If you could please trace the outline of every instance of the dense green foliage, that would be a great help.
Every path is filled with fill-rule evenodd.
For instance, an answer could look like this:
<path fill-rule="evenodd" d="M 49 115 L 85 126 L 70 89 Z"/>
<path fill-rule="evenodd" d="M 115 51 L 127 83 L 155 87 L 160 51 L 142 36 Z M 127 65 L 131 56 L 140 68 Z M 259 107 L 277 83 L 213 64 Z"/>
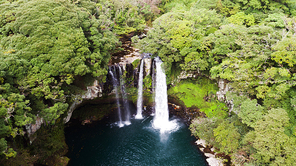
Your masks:
<path fill-rule="evenodd" d="M 193 70 L 197 69 L 202 70 L 206 70 L 210 68 L 215 62 L 214 57 L 209 56 L 205 56 L 207 52 L 207 49 L 205 45 L 200 43 L 203 37 L 211 33 L 215 32 L 221 23 L 221 19 L 219 15 L 214 11 L 210 11 L 205 9 L 200 9 L 192 8 L 188 11 L 182 10 L 178 10 L 175 12 L 170 12 L 163 15 L 157 19 L 153 23 L 153 29 L 148 32 L 147 37 L 143 40 L 138 41 L 138 47 L 145 52 L 149 52 L 160 57 L 164 61 L 166 72 L 169 74 L 173 65 L 179 62 L 181 67 L 186 70 Z M 135 42 L 137 42 L 137 38 L 135 37 Z"/>
<path fill-rule="evenodd" d="M 217 117 L 222 118 L 227 117 L 227 111 L 226 113 L 227 108 L 225 104 L 226 103 L 221 102 L 216 99 L 215 95 L 218 90 L 218 87 L 211 81 L 204 78 L 192 81 L 181 81 L 178 85 L 173 87 L 168 91 L 168 95 L 174 96 L 174 97 L 179 99 L 183 102 L 186 107 L 193 107 L 193 106 L 198 108 L 208 116 L 206 117 Z"/>
<path fill-rule="evenodd" d="M 209 104 L 205 99 L 207 95 L 203 92 L 207 89 L 202 83 L 186 83 L 182 82 L 169 90 L 170 95 L 177 94 L 178 98 L 183 101 L 186 106 L 196 106 L 206 113 L 208 118 L 199 118 L 192 121 L 191 130 L 194 135 L 205 140 L 216 147 L 217 151 L 230 155 L 234 164 L 241 165 L 248 163 L 255 165 L 292 165 L 295 160 L 296 118 L 295 100 L 296 70 L 295 65 L 296 47 L 295 43 L 296 27 L 296 2 L 288 0 L 284 1 L 268 0 L 187 0 L 179 1 L 169 0 L 162 3 L 165 13 L 153 22 L 153 28 L 148 33 L 146 38 L 140 40 L 136 37 L 133 38 L 139 48 L 145 52 L 149 52 L 163 59 L 167 75 L 171 77 L 174 70 L 181 68 L 186 71 L 199 73 L 212 79 L 225 79 L 231 87 L 231 91 L 227 94 L 225 102 L 233 103 L 228 113 L 219 114 L 220 109 L 211 109 L 215 113 L 209 114 L 205 106 Z M 218 102 L 212 105 L 219 106 Z"/>
<path fill-rule="evenodd" d="M 296 1 L 292 0 L 157 0 L 150 1 L 139 0 L 0 0 L 0 160 L 8 164 L 27 165 L 35 162 L 52 165 L 49 161 L 59 161 L 59 155 L 64 155 L 66 147 L 64 142 L 62 118 L 75 96 L 82 87 L 74 83 L 80 78 L 99 77 L 103 79 L 106 75 L 110 54 L 119 44 L 117 35 L 143 31 L 147 24 L 153 26 L 144 39 L 132 38 L 141 52 L 148 52 L 163 59 L 168 81 L 172 83 L 182 70 L 197 73 L 213 80 L 226 79 L 231 88 L 225 101 L 219 101 L 214 97 L 218 89 L 212 82 L 205 79 L 190 81 L 182 81 L 171 88 L 169 94 L 179 99 L 187 107 L 197 107 L 208 117 L 195 119 L 190 127 L 194 135 L 206 140 L 220 152 L 230 155 L 234 164 L 241 165 L 248 163 L 255 165 L 293 165 L 296 158 L 296 67 Z M 25 135 L 25 126 L 35 122 L 37 116 L 43 118 L 46 124 L 36 133 L 37 138 L 29 148 L 24 148 L 18 145 L 17 140 Z M 144 80 L 145 98 L 151 103 L 151 77 L 147 76 Z M 137 89 L 132 87 L 128 91 L 132 100 L 136 101 Z M 89 111 L 76 115 L 90 117 Z M 228 111 L 225 102 L 234 103 Z M 99 119 L 106 110 L 98 110 Z M 132 64 L 138 66 L 139 60 Z M 15 163 L 11 158 L 16 156 Z M 36 157 L 29 156 L 39 153 Z"/>
<path fill-rule="evenodd" d="M 97 3 L 97 8 L 101 18 L 104 20 L 109 20 L 104 22 L 103 26 L 106 28 L 112 26 L 113 31 L 117 34 L 121 35 L 131 33 L 129 32 L 143 31 L 146 26 L 146 23 L 151 24 L 151 21 L 153 21 L 159 13 L 160 11 L 157 5 L 161 2 L 156 0 L 154 1 L 128 0 L 99 0 Z"/>
<path fill-rule="evenodd" d="M 61 162 L 60 156 L 65 155 L 68 149 L 67 145 L 65 141 L 64 130 L 64 125 L 62 119 L 58 119 L 55 126 L 43 126 L 34 134 L 36 137 L 30 148 L 31 148 L 31 153 L 38 156 L 38 163 L 40 163 L 46 165 L 54 165 L 57 163 Z M 59 161 L 54 161 L 57 160 Z"/>
<path fill-rule="evenodd" d="M 72 84 L 77 76 L 91 75 L 94 77 L 101 77 L 105 76 L 107 72 L 106 68 L 110 58 L 110 51 L 114 50 L 118 42 L 118 40 L 115 35 L 105 23 L 112 21 L 102 16 L 96 7 L 96 3 L 86 0 L 82 0 L 78 3 L 69 1 L 33 0 L 22 0 L 11 2 L 1 1 L 0 10 L 0 90 L 0 132 L 1 139 L 0 146 L 0 154 L 5 154 L 8 158 L 17 155 L 4 138 L 14 138 L 18 135 L 24 135 L 24 126 L 34 122 L 36 115 L 40 116 L 49 124 L 54 124 L 56 120 L 68 109 L 68 105 L 72 100 L 71 96 L 76 92 L 72 89 L 80 89 Z M 51 147 L 55 153 L 56 147 Z"/>

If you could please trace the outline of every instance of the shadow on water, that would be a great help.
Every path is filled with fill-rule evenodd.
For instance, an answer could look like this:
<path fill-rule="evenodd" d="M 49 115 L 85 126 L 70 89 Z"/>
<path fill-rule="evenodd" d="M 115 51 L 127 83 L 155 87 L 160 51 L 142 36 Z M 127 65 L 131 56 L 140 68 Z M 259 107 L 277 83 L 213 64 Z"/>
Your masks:
<path fill-rule="evenodd" d="M 184 125 L 182 121 L 178 121 L 179 126 L 178 130 L 161 134 L 158 130 L 155 130 L 152 126 L 153 117 L 146 117 L 146 118 L 139 120 L 131 118 L 131 125 L 120 128 L 114 123 L 110 122 L 110 120 L 106 118 L 100 121 L 82 126 L 79 123 L 72 120 L 72 126 L 65 128 L 66 141 L 69 147 L 69 152 L 67 156 L 70 158 L 69 166 L 89 166 L 100 165 L 104 166 L 108 165 L 113 166 L 138 165 L 145 166 L 157 165 L 166 166 L 185 166 L 189 165 L 206 166 L 207 164 L 203 155 L 196 147 L 191 144 L 195 139 L 190 133 L 186 125 Z"/>

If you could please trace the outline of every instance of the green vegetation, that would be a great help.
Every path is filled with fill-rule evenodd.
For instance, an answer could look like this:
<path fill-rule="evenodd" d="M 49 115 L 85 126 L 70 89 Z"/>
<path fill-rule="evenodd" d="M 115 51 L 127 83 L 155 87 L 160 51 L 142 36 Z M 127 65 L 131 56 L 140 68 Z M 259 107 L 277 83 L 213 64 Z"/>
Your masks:
<path fill-rule="evenodd" d="M 62 119 L 58 119 L 55 126 L 42 126 L 34 135 L 36 136 L 36 140 L 34 140 L 30 148 L 32 154 L 39 156 L 38 157 L 38 161 L 36 162 L 46 165 L 55 165 L 56 163 L 60 163 L 60 162 L 63 158 L 59 157 L 65 155 L 68 150 L 68 147 L 65 141 L 63 120 Z"/>
<path fill-rule="evenodd" d="M 133 37 L 134 41 L 138 43 L 137 46 L 144 52 L 149 52 L 160 57 L 164 63 L 164 67 L 168 75 L 172 68 L 173 67 L 180 67 L 185 70 L 205 70 L 210 69 L 211 66 L 216 63 L 213 56 L 206 56 L 208 51 L 205 45 L 200 42 L 201 38 L 215 31 L 220 26 L 221 22 L 221 18 L 215 11 L 211 10 L 191 8 L 189 11 L 185 10 L 179 10 L 167 13 L 156 19 L 153 23 L 153 28 L 148 32 L 147 37 L 142 40 L 137 40 L 137 37 Z"/>
<path fill-rule="evenodd" d="M 141 61 L 140 59 L 137 59 L 133 61 L 132 64 L 134 68 L 138 67 L 140 65 Z"/>
<path fill-rule="evenodd" d="M 196 106 L 207 115 L 207 118 L 198 118 L 192 121 L 191 130 L 195 136 L 204 139 L 215 147 L 218 152 L 230 155 L 233 163 L 237 165 L 251 164 L 256 165 L 291 165 L 295 159 L 295 147 L 296 131 L 295 93 L 296 71 L 295 64 L 296 2 L 288 0 L 283 1 L 269 0 L 170 0 L 162 2 L 161 9 L 165 13 L 153 22 L 153 28 L 147 33 L 147 37 L 140 40 L 136 37 L 132 39 L 143 52 L 150 52 L 164 60 L 164 65 L 168 78 L 175 77 L 176 70 L 182 69 L 189 72 L 198 73 L 214 79 L 226 79 L 232 91 L 227 94 L 225 102 L 231 101 L 233 105 L 228 115 L 224 105 L 209 96 L 210 91 L 215 95 L 216 89 L 211 89 L 211 84 L 207 83 L 184 81 L 174 86 L 169 90 L 169 94 L 182 101 L 187 107 Z"/>
<path fill-rule="evenodd" d="M 93 1 L 82 0 L 77 3 L 71 1 L 31 0 L 10 1 L 1 1 L 0 10 L 0 91 L 0 137 L 0 156 L 4 154 L 7 158 L 16 156 L 16 147 L 12 144 L 11 140 L 15 140 L 17 136 L 25 134 L 24 126 L 34 122 L 37 114 L 43 118 L 48 124 L 54 128 L 57 119 L 61 118 L 62 114 L 68 109 L 69 103 L 73 102 L 71 95 L 77 93 L 80 88 L 73 84 L 77 77 L 87 75 L 92 75 L 92 77 L 104 77 L 107 72 L 106 68 L 110 58 L 110 52 L 115 49 L 118 42 L 114 32 L 110 31 L 111 27 L 105 26 L 105 23 L 111 20 L 99 18 L 101 16 Z M 54 154 L 60 148 L 53 146 L 48 148 L 47 152 L 41 154 L 40 158 L 49 157 Z M 63 136 L 63 129 L 56 134 Z M 47 130 L 47 134 L 51 135 L 52 130 Z M 54 152 L 48 154 L 50 149 Z M 50 142 L 56 139 L 54 136 Z M 60 140 L 62 144 L 65 141 Z"/>
<path fill-rule="evenodd" d="M 191 81 L 185 80 L 187 81 L 181 81 L 178 85 L 173 87 L 168 91 L 168 95 L 173 96 L 177 98 L 183 102 L 186 107 L 196 107 L 200 109 L 200 111 L 204 112 L 207 116 L 208 117 L 212 118 L 213 117 L 217 117 L 222 118 L 227 117 L 227 108 L 225 104 L 225 103 L 218 101 L 215 96 L 218 89 L 217 85 L 215 85 L 213 81 L 210 80 L 205 78 L 201 78 L 201 79 Z"/>
<path fill-rule="evenodd" d="M 128 34 L 134 32 L 143 31 L 146 26 L 146 24 L 150 25 L 153 20 L 157 17 L 160 12 L 160 10 L 157 5 L 162 1 L 155 0 L 151 1 L 131 0 L 98 0 L 96 4 L 99 15 L 100 13 L 100 18 L 104 24 L 100 27 L 105 28 L 112 27 L 113 32 L 119 35 Z"/>
<path fill-rule="evenodd" d="M 162 59 L 168 78 L 168 83 L 172 83 L 182 71 L 197 73 L 213 80 L 202 79 L 182 81 L 171 88 L 168 93 L 183 102 L 186 107 L 196 107 L 208 117 L 195 119 L 190 127 L 194 135 L 206 140 L 216 148 L 218 152 L 229 154 L 234 164 L 241 165 L 249 164 L 256 165 L 292 165 L 296 159 L 296 70 L 295 66 L 296 62 L 296 1 L 292 0 L 157 0 L 150 1 L 130 0 L 54 0 L 0 0 L 0 161 L 6 165 L 28 165 L 34 163 L 53 165 L 57 162 L 66 164 L 68 159 L 59 157 L 65 154 L 66 145 L 64 139 L 62 119 L 69 106 L 74 100 L 71 96 L 78 95 L 86 84 L 80 80 L 89 80 L 93 77 L 99 77 L 104 80 L 111 54 L 120 44 L 117 36 L 143 31 L 147 24 L 153 27 L 142 40 L 136 36 L 132 39 L 142 52 L 148 52 Z M 218 89 L 213 82 L 218 79 L 227 80 L 231 89 L 224 102 L 232 101 L 233 105 L 230 110 L 226 110 L 226 104 L 216 99 L 215 95 Z M 25 125 L 34 123 L 37 115 L 47 123 L 36 133 L 37 138 L 32 145 L 26 145 Z M 151 77 L 147 76 L 144 80 L 146 102 L 151 104 Z M 136 101 L 137 89 L 127 85 L 130 100 Z M 102 117 L 106 110 L 97 110 L 98 119 Z M 90 117 L 89 111 L 76 116 Z M 139 60 L 132 64 L 138 66 Z M 41 149 L 40 154 L 36 149 Z"/>
<path fill-rule="evenodd" d="M 146 86 L 144 90 L 143 88 L 143 103 L 145 103 L 145 105 L 150 105 L 151 107 L 154 101 L 153 96 L 153 94 L 152 94 L 150 89 L 145 89 L 147 88 Z M 138 92 L 138 88 L 136 87 L 129 87 L 131 88 L 127 88 L 126 91 L 128 95 L 128 99 L 134 103 L 137 103 Z"/>

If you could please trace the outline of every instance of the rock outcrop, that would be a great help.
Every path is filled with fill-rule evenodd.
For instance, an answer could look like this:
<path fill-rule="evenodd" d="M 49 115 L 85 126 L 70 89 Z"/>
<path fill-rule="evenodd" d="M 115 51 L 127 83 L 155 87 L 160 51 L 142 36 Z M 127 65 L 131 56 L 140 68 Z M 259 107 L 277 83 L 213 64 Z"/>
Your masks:
<path fill-rule="evenodd" d="M 226 104 L 229 109 L 229 113 L 232 112 L 233 104 L 232 100 L 227 100 L 226 95 L 227 92 L 231 91 L 231 88 L 228 82 L 226 81 L 228 80 L 220 79 L 219 78 L 218 83 L 219 90 L 216 94 L 216 95 L 218 99 L 219 100 L 225 102 Z"/>
<path fill-rule="evenodd" d="M 87 91 L 82 95 L 77 95 L 73 96 L 74 100 L 74 101 L 71 105 L 67 113 L 67 115 L 64 119 L 64 123 L 70 122 L 69 121 L 73 112 L 79 104 L 81 104 L 83 100 L 88 100 L 93 99 L 97 97 L 101 97 L 102 95 L 102 89 L 97 80 L 95 80 L 93 85 L 87 87 Z M 36 136 L 33 136 L 36 131 L 41 128 L 42 124 L 45 122 L 43 118 L 42 118 L 37 115 L 37 116 L 36 120 L 34 124 L 29 124 L 25 126 L 26 128 L 27 134 L 31 144 L 36 138 Z"/>
<path fill-rule="evenodd" d="M 98 83 L 98 82 L 99 81 L 95 80 L 92 86 L 88 86 L 87 88 L 87 92 L 83 95 L 82 94 L 82 99 L 93 99 L 97 97 L 102 97 L 102 92 L 103 94 L 102 88 Z"/>
<path fill-rule="evenodd" d="M 227 80 L 221 79 L 219 79 L 218 82 L 219 91 L 216 93 L 217 98 L 219 99 L 217 100 L 224 101 L 226 100 L 226 96 L 225 96 L 228 91 L 230 90 L 230 86 L 229 85 L 226 81 Z"/>
<path fill-rule="evenodd" d="M 25 126 L 27 133 L 28 136 L 30 141 L 30 145 L 36 138 L 37 137 L 32 135 L 35 133 L 39 128 L 40 130 L 41 125 L 44 123 L 44 119 L 40 117 L 37 115 L 36 119 L 35 124 L 28 124 Z"/>
<path fill-rule="evenodd" d="M 147 77 L 149 75 L 151 71 L 151 68 L 152 64 L 151 66 L 152 60 L 151 58 L 144 58 L 143 61 L 144 59 L 144 64 L 145 66 L 144 67 L 146 75 Z"/>
<path fill-rule="evenodd" d="M 198 77 L 199 73 L 200 75 L 199 71 L 185 71 L 183 70 L 177 77 L 177 78 L 172 81 L 171 84 L 174 85 L 178 84 L 181 80 L 190 78 L 194 78 Z"/>
<path fill-rule="evenodd" d="M 83 100 L 91 100 L 97 97 L 102 97 L 103 94 L 102 87 L 99 85 L 97 80 L 95 80 L 92 86 L 88 86 L 87 89 L 87 90 L 84 95 L 81 96 L 77 95 L 74 97 L 74 101 L 70 107 L 67 114 L 67 117 L 64 118 L 64 123 L 68 123 L 71 118 L 73 112 L 79 104 L 81 104 Z"/>
<path fill-rule="evenodd" d="M 212 148 L 209 148 L 207 145 L 205 140 L 200 139 L 196 141 L 196 143 L 201 151 L 202 151 L 207 158 L 206 161 L 208 162 L 209 166 L 223 166 L 223 160 L 219 158 L 217 158 L 217 154 L 213 151 L 216 149 Z"/>

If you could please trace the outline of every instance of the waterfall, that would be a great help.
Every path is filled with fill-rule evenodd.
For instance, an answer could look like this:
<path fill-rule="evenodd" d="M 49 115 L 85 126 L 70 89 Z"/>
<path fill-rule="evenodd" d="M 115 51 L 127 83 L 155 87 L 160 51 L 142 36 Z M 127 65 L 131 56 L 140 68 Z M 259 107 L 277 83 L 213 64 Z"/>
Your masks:
<path fill-rule="evenodd" d="M 158 57 L 156 58 L 155 59 L 156 70 L 155 95 L 155 114 L 153 122 L 153 128 L 158 129 L 159 129 L 161 133 L 172 130 L 177 128 L 177 123 L 174 121 L 169 121 L 169 115 L 168 104 L 167 91 L 166 76 L 161 66 L 162 62 L 163 63 L 159 57 Z"/>
<path fill-rule="evenodd" d="M 125 112 L 125 119 L 124 123 L 127 125 L 130 125 L 131 124 L 130 119 L 130 110 L 128 102 L 127 97 L 125 90 L 124 80 L 123 79 L 123 75 L 122 71 L 121 66 L 118 66 L 119 70 L 119 74 L 120 84 L 121 92 L 123 100 Z"/>
<path fill-rule="evenodd" d="M 153 96 L 152 96 L 155 100 L 155 84 L 156 80 L 155 69 L 155 61 L 152 61 L 152 68 L 151 66 L 152 70 L 151 68 L 152 72 L 152 90 Z M 151 116 L 154 116 L 155 114 L 155 107 L 152 108 L 152 112 Z M 155 106 L 155 101 L 154 104 Z"/>
<path fill-rule="evenodd" d="M 138 82 L 138 91 L 137 106 L 137 113 L 135 117 L 137 119 L 141 119 L 143 118 L 142 114 L 143 102 L 143 58 L 141 61 L 140 70 Z"/>
<path fill-rule="evenodd" d="M 122 123 L 121 110 L 119 100 L 118 87 L 118 80 L 116 79 L 116 71 L 114 71 L 115 74 L 113 74 L 112 70 L 109 70 L 110 74 L 112 78 L 113 87 L 115 90 L 116 95 L 116 99 L 118 110 L 118 114 L 119 120 L 118 125 L 119 127 L 123 127 L 125 125 Z"/>

